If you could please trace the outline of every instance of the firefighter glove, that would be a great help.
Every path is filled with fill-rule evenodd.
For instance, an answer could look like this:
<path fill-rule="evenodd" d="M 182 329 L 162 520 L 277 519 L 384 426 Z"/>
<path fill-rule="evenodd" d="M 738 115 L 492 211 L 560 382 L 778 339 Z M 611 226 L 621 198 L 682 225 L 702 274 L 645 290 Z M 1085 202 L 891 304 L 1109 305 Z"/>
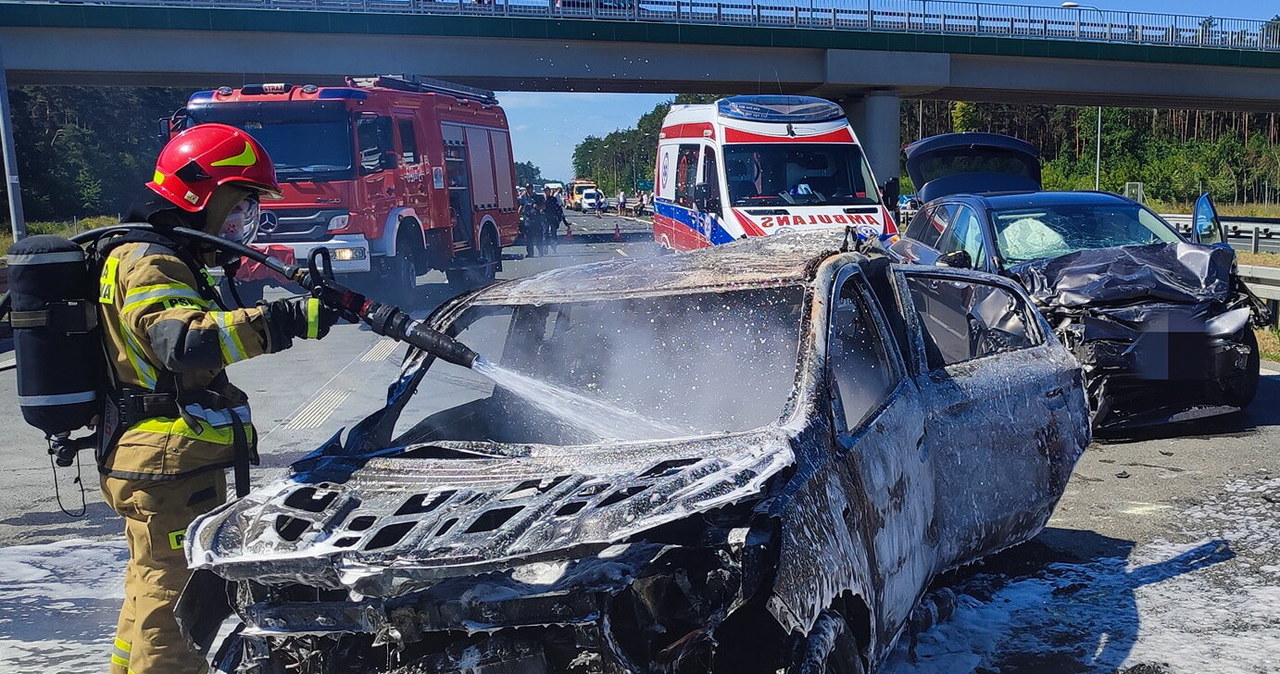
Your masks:
<path fill-rule="evenodd" d="M 273 345 L 279 345 L 276 351 L 290 347 L 293 338 L 318 339 L 325 337 L 339 318 L 338 312 L 324 305 L 317 298 L 293 298 L 276 300 L 263 306 L 264 315 L 270 331 Z"/>

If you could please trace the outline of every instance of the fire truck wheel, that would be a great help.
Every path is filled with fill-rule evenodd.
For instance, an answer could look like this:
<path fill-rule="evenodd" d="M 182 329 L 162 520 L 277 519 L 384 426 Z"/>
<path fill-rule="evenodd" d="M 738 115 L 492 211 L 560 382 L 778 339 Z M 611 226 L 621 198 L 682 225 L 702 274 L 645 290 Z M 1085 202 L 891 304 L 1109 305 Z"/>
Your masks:
<path fill-rule="evenodd" d="M 417 281 L 414 269 L 413 257 L 410 251 L 401 249 L 395 256 L 382 257 L 383 265 L 381 280 L 383 287 L 382 292 L 393 303 L 401 308 L 408 309 L 412 308 L 417 298 L 416 285 Z"/>
<path fill-rule="evenodd" d="M 450 284 L 459 289 L 468 289 L 492 282 L 496 275 L 497 262 L 501 259 L 501 250 L 495 233 L 487 228 L 482 235 L 480 248 L 474 257 L 463 260 L 468 266 L 446 270 L 446 275 Z"/>

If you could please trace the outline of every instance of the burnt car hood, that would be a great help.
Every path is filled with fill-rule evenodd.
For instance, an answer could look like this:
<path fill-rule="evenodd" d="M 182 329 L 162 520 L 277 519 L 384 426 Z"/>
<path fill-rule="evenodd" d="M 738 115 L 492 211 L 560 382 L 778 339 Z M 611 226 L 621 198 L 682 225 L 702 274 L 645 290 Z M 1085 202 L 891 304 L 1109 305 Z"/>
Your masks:
<path fill-rule="evenodd" d="M 727 504 L 760 498 L 769 480 L 794 464 L 789 432 L 778 426 L 753 432 L 652 443 L 623 443 L 569 447 L 493 445 L 440 442 L 394 450 L 360 460 L 339 456 L 307 464 L 309 469 L 263 487 L 196 520 L 187 534 L 188 558 L 193 568 L 211 569 L 228 580 L 255 580 L 265 583 L 299 583 L 327 589 L 347 588 L 367 597 L 395 597 L 429 587 L 442 579 L 506 569 L 547 560 L 565 560 L 597 552 L 666 523 Z"/>
<path fill-rule="evenodd" d="M 1034 146 L 1018 138 L 992 133 L 966 132 L 935 135 L 919 140 L 904 147 L 906 169 L 922 202 L 957 193 L 980 193 L 1040 190 L 1041 173 L 1038 152 Z"/>
<path fill-rule="evenodd" d="M 1054 258 L 1032 261 L 1014 266 L 1008 269 L 1027 289 L 1040 306 L 1061 308 L 1114 307 L 1156 302 L 1194 304 L 1229 300 L 1233 291 L 1232 268 L 1235 259 L 1233 251 L 1196 244 L 1179 242 L 1085 250 Z"/>

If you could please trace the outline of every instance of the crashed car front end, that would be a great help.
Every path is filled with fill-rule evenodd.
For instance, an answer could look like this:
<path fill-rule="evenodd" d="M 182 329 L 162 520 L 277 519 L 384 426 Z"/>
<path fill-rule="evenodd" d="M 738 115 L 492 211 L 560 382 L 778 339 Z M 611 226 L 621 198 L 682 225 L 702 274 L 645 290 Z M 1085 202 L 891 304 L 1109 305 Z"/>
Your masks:
<path fill-rule="evenodd" d="M 535 446 L 500 457 L 445 443 L 405 451 L 443 455 L 439 458 L 388 457 L 368 460 L 344 482 L 334 480 L 351 468 L 349 459 L 322 460 L 307 473 L 280 481 L 202 522 L 190 544 L 192 561 L 238 584 L 238 615 L 245 624 L 234 659 L 244 672 L 328 671 L 320 663 L 343 663 L 344 671 L 641 671 L 636 662 L 666 662 L 670 671 L 708 671 L 712 632 L 758 581 L 743 570 L 766 568 L 767 540 L 774 534 L 754 510 L 771 482 L 793 461 L 786 438 L 775 431 L 732 438 L 734 452 L 708 446 L 725 438 L 648 447 L 582 448 L 576 457 L 543 456 Z M 627 542 L 644 530 L 643 540 Z"/>
<path fill-rule="evenodd" d="M 1065 346 L 1076 356 L 1084 370 L 1095 430 L 1107 430 L 1188 420 L 1233 411 L 1249 404 L 1257 385 L 1258 352 L 1251 326 L 1264 320 L 1265 308 L 1250 294 L 1233 270 L 1235 253 L 1226 249 L 1181 242 L 1088 250 L 1014 266 L 1009 270 L 1025 285 Z"/>

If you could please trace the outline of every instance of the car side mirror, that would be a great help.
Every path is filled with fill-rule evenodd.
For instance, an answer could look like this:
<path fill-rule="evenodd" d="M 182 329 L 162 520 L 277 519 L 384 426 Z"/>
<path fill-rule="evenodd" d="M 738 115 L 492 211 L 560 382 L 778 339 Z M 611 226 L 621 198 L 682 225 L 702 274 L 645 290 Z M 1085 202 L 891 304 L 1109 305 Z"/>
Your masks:
<path fill-rule="evenodd" d="M 887 205 L 893 209 L 896 209 L 900 194 L 900 179 L 896 176 L 886 180 L 881 189 L 882 203 Z"/>
<path fill-rule="evenodd" d="M 1226 244 L 1229 248 L 1229 243 L 1225 229 L 1221 222 L 1209 193 L 1204 193 L 1197 200 L 1194 206 L 1192 221 L 1191 238 L 1193 242 L 1206 245 L 1215 245 Z"/>
<path fill-rule="evenodd" d="M 956 268 L 969 269 L 973 269 L 973 262 L 972 258 L 968 252 L 963 250 L 957 250 L 939 256 L 937 260 L 938 265 Z"/>
<path fill-rule="evenodd" d="M 714 193 L 710 184 L 706 183 L 699 183 L 694 186 L 694 204 L 697 209 L 702 212 L 719 212 L 720 206 L 718 195 Z"/>

